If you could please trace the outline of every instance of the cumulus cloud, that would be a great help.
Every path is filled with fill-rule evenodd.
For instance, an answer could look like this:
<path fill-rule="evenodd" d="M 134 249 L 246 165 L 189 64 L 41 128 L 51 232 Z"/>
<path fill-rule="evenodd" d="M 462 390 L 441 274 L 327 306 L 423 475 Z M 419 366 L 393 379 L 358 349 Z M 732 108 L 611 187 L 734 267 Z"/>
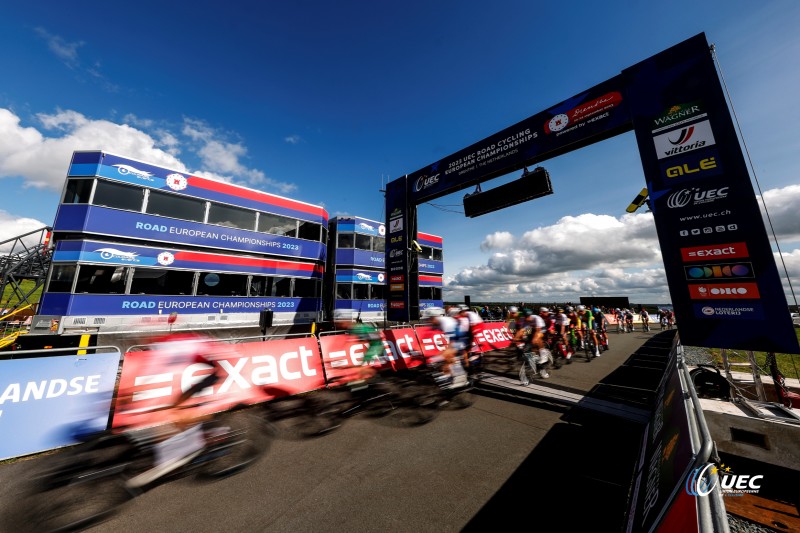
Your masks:
<path fill-rule="evenodd" d="M 563 217 L 554 224 L 529 230 L 517 235 L 505 231 L 488 234 L 480 244 L 481 251 L 490 254 L 484 264 L 463 268 L 456 274 L 445 279 L 445 298 L 459 300 L 466 294 L 476 299 L 503 301 L 575 301 L 579 296 L 599 295 L 627 296 L 653 303 L 668 302 L 670 298 L 652 213 L 636 213 L 618 217 L 591 214 Z M 796 205 L 800 205 L 800 184 L 779 189 L 768 190 L 764 194 L 779 240 L 786 241 L 800 239 L 800 218 L 796 214 Z M 800 248 L 783 254 L 795 292 L 800 286 Z M 780 257 L 775 253 L 775 258 L 784 279 Z M 783 280 L 789 296 L 788 282 Z"/>
<path fill-rule="evenodd" d="M 35 116 L 37 126 L 22 126 L 20 117 L 8 109 L 0 108 L 0 177 L 23 177 L 26 186 L 61 190 L 72 153 L 76 150 L 103 150 L 179 171 L 260 188 L 285 194 L 296 189 L 296 185 L 268 178 L 263 171 L 247 166 L 243 161 L 247 156 L 247 148 L 240 142 L 230 141 L 225 133 L 213 128 L 202 120 L 186 118 L 179 128 L 127 114 L 122 124 L 102 119 L 93 119 L 73 110 L 59 110 L 51 114 L 42 113 Z M 189 151 L 197 156 L 204 170 L 192 171 L 178 156 Z"/>
<path fill-rule="evenodd" d="M 0 209 L 0 253 L 8 253 L 12 251 L 12 247 L 15 243 L 6 241 L 31 232 L 44 228 L 46 224 L 35 219 L 29 218 L 20 218 Z M 41 234 L 37 233 L 21 240 L 24 246 L 32 246 L 39 242 Z M 25 248 L 15 248 L 15 251 L 21 251 Z"/>

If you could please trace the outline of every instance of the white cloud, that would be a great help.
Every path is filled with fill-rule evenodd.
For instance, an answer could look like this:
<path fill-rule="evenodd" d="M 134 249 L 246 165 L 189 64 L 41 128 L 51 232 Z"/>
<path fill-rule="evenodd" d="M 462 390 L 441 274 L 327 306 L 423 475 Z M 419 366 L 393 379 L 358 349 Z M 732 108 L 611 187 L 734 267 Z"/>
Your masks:
<path fill-rule="evenodd" d="M 554 224 L 529 230 L 518 236 L 506 231 L 488 234 L 480 244 L 480 250 L 491 254 L 483 264 L 466 267 L 445 280 L 445 299 L 457 300 L 468 294 L 474 298 L 502 301 L 566 301 L 593 294 L 641 297 L 649 302 L 660 303 L 670 300 L 652 213 L 634 213 L 617 217 L 591 214 L 563 217 Z M 800 238 L 800 220 L 796 206 L 800 205 L 800 184 L 765 191 L 764 195 L 776 233 L 781 242 L 797 242 Z M 800 288 L 800 248 L 783 254 L 795 292 Z M 791 296 L 779 256 L 775 255 L 787 295 Z"/>
<path fill-rule="evenodd" d="M 187 119 L 178 131 L 165 124 L 127 114 L 122 125 L 106 120 L 92 119 L 74 110 L 59 110 L 51 114 L 37 114 L 36 119 L 41 128 L 22 126 L 20 118 L 9 109 L 0 108 L 0 177 L 22 177 L 26 186 L 61 190 L 72 153 L 77 150 L 102 150 L 183 172 L 191 172 L 188 167 L 178 156 L 185 151 L 197 154 L 205 170 L 192 173 L 202 176 L 261 188 L 286 194 L 296 189 L 296 185 L 268 178 L 263 171 L 247 166 L 241 162 L 247 155 L 247 148 L 241 143 L 229 142 L 223 133 L 196 119 Z"/>
<path fill-rule="evenodd" d="M 86 44 L 82 41 L 74 42 L 69 42 L 57 35 L 51 34 L 43 28 L 38 27 L 33 30 L 45 41 L 48 47 L 64 64 L 70 68 L 74 68 L 79 64 L 78 49 Z"/>
<path fill-rule="evenodd" d="M 42 228 L 48 225 L 35 219 L 27 218 L 20 218 L 0 209 L 0 243 Z M 22 240 L 25 246 L 32 246 L 39 242 L 40 234 L 35 234 Z M 14 241 L 0 245 L 0 253 L 9 253 L 14 245 Z M 22 251 L 24 248 L 18 248 L 13 251 Z"/>
<path fill-rule="evenodd" d="M 286 142 L 295 145 L 300 143 L 302 140 L 300 136 L 295 134 L 285 137 L 284 140 Z"/>

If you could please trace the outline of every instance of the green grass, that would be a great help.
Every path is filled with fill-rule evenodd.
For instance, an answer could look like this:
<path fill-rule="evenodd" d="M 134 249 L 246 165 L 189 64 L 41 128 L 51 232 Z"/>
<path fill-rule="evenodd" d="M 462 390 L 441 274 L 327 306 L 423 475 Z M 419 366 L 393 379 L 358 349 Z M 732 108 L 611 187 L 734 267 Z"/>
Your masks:
<path fill-rule="evenodd" d="M 2 297 L 0 300 L 0 306 L 5 307 L 12 307 L 19 302 L 19 297 L 15 294 L 10 285 L 5 287 Z M 35 281 L 25 280 L 18 285 L 23 294 L 31 290 L 35 284 Z M 42 294 L 42 286 L 31 295 L 28 297 L 29 301 L 35 303 L 39 302 Z"/>
<path fill-rule="evenodd" d="M 778 368 L 785 378 L 800 379 L 800 355 L 794 354 L 776 354 L 776 359 Z M 761 352 L 755 351 L 754 353 L 757 363 L 761 370 L 761 374 L 769 376 L 770 372 L 766 362 L 766 352 Z M 727 353 L 729 362 L 742 362 L 747 361 L 747 353 L 743 351 L 728 350 Z M 721 349 L 706 349 L 713 357 L 714 363 L 722 367 Z M 732 371 L 745 372 L 750 372 L 746 367 L 740 367 L 736 368 L 732 368 Z M 795 333 L 800 343 L 800 328 L 795 328 Z"/>

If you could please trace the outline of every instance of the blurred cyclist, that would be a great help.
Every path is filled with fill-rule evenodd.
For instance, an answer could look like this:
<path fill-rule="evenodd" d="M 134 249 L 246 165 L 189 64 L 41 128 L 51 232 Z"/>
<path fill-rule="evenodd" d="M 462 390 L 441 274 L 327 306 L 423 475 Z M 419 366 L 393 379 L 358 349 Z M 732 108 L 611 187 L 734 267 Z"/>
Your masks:
<path fill-rule="evenodd" d="M 210 366 L 213 371 L 191 386 L 168 404 L 152 410 L 159 413 L 161 419 L 173 423 L 176 434 L 156 445 L 154 467 L 128 480 L 126 484 L 129 488 L 141 487 L 189 463 L 202 452 L 206 442 L 199 423 L 203 418 L 190 410 L 179 411 L 192 396 L 217 382 L 220 378 L 219 367 L 214 364 L 214 353 L 221 349 L 221 345 L 211 342 L 212 339 L 193 333 L 173 333 L 154 339 L 149 350 L 140 352 L 141 356 L 147 358 L 139 371 L 145 375 L 155 375 L 173 368 L 184 368 L 193 364 L 204 364 Z M 124 401 L 130 397 L 129 392 L 120 395 Z"/>
<path fill-rule="evenodd" d="M 334 312 L 334 323 L 337 329 L 341 330 L 345 330 L 351 335 L 357 338 L 359 342 L 366 344 L 366 349 L 359 369 L 358 380 L 365 380 L 375 376 L 376 371 L 371 364 L 374 361 L 379 363 L 383 361 L 383 357 L 385 353 L 385 348 L 379 332 L 374 326 L 364 323 L 358 319 L 357 311 L 350 309 L 336 309 Z"/>
<path fill-rule="evenodd" d="M 456 337 L 458 322 L 454 316 L 445 316 L 445 310 L 438 307 L 430 307 L 423 310 L 422 315 L 428 326 L 443 333 L 448 340 L 448 346 L 440 353 L 444 361 L 441 369 L 444 379 L 451 384 L 452 387 L 459 387 L 469 384 L 464 370 L 458 361 L 458 352 L 463 349 L 463 344 Z M 457 315 L 461 310 L 456 308 L 451 310 L 449 314 Z"/>
<path fill-rule="evenodd" d="M 577 314 L 580 316 L 588 336 L 593 340 L 595 349 L 594 357 L 600 357 L 599 345 L 596 333 L 596 324 L 594 318 L 593 313 L 583 305 L 577 305 Z"/>

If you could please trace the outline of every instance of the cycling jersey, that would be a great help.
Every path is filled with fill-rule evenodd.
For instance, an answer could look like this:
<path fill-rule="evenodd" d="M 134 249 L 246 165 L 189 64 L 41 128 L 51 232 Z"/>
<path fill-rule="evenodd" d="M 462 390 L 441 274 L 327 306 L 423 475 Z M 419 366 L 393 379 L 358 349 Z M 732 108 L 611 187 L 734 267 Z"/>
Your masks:
<path fill-rule="evenodd" d="M 350 328 L 349 332 L 358 338 L 360 342 L 369 343 L 363 357 L 363 364 L 368 364 L 373 360 L 379 360 L 385 352 L 382 339 L 377 329 L 370 325 L 363 323 L 356 323 Z"/>
<path fill-rule="evenodd" d="M 594 317 L 591 311 L 585 310 L 581 318 L 585 324 L 587 329 L 595 329 L 595 324 Z"/>

